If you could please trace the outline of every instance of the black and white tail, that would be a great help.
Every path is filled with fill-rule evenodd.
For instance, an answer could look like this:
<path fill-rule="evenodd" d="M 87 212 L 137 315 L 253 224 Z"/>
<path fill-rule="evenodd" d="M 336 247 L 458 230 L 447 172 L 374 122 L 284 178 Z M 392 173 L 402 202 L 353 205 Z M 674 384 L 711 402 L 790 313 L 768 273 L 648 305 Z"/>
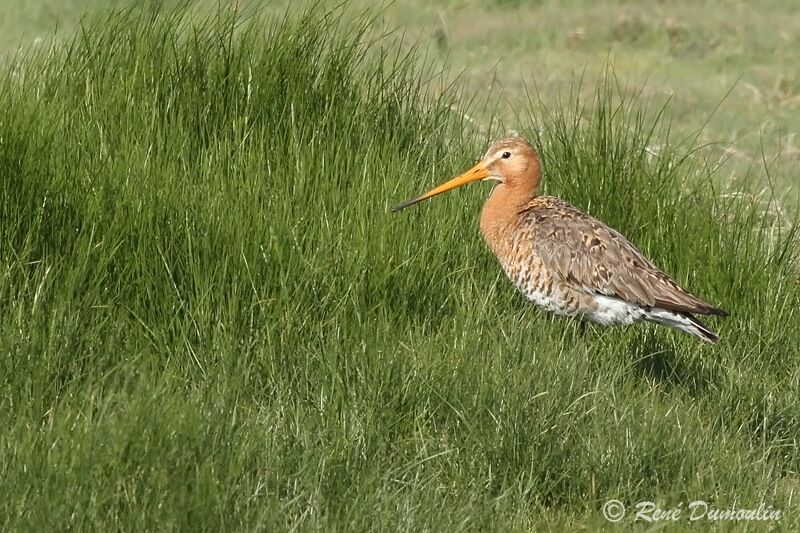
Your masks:
<path fill-rule="evenodd" d="M 675 328 L 698 337 L 703 340 L 712 344 L 716 343 L 718 336 L 715 332 L 711 330 L 691 314 L 687 312 L 681 312 L 671 311 L 660 308 L 653 308 L 646 312 L 644 319 L 651 322 Z"/>

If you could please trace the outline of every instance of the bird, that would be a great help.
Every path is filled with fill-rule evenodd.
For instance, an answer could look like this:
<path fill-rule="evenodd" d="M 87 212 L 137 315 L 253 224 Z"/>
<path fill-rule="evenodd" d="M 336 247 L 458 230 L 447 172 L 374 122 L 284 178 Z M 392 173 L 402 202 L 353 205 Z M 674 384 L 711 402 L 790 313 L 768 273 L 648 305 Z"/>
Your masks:
<path fill-rule="evenodd" d="M 422 201 L 473 182 L 482 181 L 497 181 L 484 205 L 480 219 L 480 230 L 487 245 L 497 258 L 506 275 L 526 298 L 544 310 L 558 315 L 578 318 L 606 326 L 631 324 L 644 321 L 675 328 L 712 344 L 717 343 L 719 336 L 694 315 L 728 316 L 727 312 L 700 299 L 683 288 L 655 265 L 623 235 L 599 220 L 555 196 L 537 195 L 542 173 L 540 156 L 533 145 L 520 136 L 511 136 L 493 143 L 478 163 L 462 174 L 425 193 L 397 205 L 392 211 L 398 212 Z"/>

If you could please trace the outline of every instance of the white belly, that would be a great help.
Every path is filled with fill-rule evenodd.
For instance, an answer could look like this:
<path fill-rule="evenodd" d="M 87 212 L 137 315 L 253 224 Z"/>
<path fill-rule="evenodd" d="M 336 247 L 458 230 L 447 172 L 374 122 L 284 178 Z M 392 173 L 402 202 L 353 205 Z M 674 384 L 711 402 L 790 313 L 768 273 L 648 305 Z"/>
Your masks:
<path fill-rule="evenodd" d="M 530 301 L 545 311 L 564 316 L 571 316 L 580 315 L 589 320 L 603 325 L 630 324 L 643 319 L 647 313 L 642 307 L 615 297 L 599 294 L 589 294 L 577 288 L 572 288 L 559 283 L 551 284 L 550 290 L 545 290 L 542 283 L 537 282 L 535 275 L 540 271 L 530 272 L 527 264 L 518 264 L 511 263 L 503 265 L 504 270 L 519 291 Z"/>
<path fill-rule="evenodd" d="M 603 325 L 631 324 L 644 318 L 646 312 L 642 307 L 611 296 L 599 295 L 595 295 L 594 300 L 598 307 L 593 310 L 582 310 L 582 314 L 588 319 Z"/>
<path fill-rule="evenodd" d="M 567 300 L 566 295 L 561 292 L 558 287 L 553 287 L 549 293 L 536 288 L 536 283 L 531 281 L 526 267 L 522 266 L 516 274 L 506 269 L 506 273 L 512 281 L 517 289 L 530 301 L 545 311 L 564 316 L 573 316 L 580 311 L 569 307 Z"/>
<path fill-rule="evenodd" d="M 571 316 L 577 313 L 568 310 L 566 300 L 562 298 L 558 291 L 554 291 L 549 295 L 539 291 L 528 289 L 524 289 L 518 286 L 518 288 L 526 298 L 544 310 L 558 315 Z"/>

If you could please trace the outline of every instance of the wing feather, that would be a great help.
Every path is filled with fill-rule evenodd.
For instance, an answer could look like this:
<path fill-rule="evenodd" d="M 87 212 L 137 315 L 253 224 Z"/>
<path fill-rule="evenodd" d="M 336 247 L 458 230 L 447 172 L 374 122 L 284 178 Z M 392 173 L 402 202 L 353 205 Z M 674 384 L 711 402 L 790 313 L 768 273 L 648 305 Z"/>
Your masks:
<path fill-rule="evenodd" d="M 706 303 L 683 289 L 645 257 L 639 250 L 622 235 L 595 218 L 580 211 L 566 202 L 554 197 L 543 196 L 534 198 L 521 213 L 521 226 L 526 228 L 526 238 L 530 239 L 545 267 L 565 281 L 578 286 L 589 292 L 616 297 L 649 309 L 656 307 L 683 313 L 713 314 L 725 316 L 726 312 Z"/>

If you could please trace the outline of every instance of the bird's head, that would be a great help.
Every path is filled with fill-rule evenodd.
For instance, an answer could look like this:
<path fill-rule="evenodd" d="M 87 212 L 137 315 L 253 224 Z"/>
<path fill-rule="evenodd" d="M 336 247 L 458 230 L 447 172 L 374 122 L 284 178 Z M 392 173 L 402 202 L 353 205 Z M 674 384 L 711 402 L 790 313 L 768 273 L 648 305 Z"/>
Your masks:
<path fill-rule="evenodd" d="M 514 136 L 505 138 L 494 143 L 476 165 L 462 174 L 425 193 L 400 204 L 393 208 L 394 213 L 419 202 L 475 181 L 493 180 L 499 182 L 499 186 L 507 187 L 511 189 L 524 189 L 533 196 L 538 186 L 540 177 L 540 166 L 538 153 L 530 143 L 521 137 Z"/>

